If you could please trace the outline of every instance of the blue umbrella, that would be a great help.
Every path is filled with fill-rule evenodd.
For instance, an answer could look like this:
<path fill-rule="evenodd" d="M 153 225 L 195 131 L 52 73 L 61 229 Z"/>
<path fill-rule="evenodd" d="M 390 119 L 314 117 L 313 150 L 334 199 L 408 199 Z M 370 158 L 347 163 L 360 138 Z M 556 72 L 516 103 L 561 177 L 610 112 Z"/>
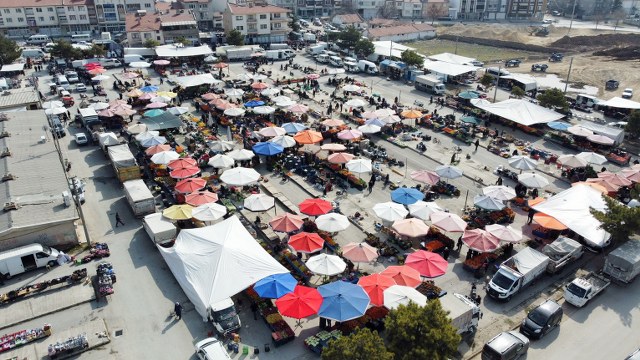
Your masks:
<path fill-rule="evenodd" d="M 139 89 L 143 92 L 148 93 L 159 91 L 158 90 L 158 86 L 150 85 L 149 86 L 145 86 Z"/>
<path fill-rule="evenodd" d="M 252 100 L 247 102 L 243 105 L 246 107 L 254 107 L 261 106 L 265 104 L 263 101 L 256 100 Z"/>
<path fill-rule="evenodd" d="M 294 134 L 304 130 L 308 127 L 304 125 L 299 123 L 284 123 L 282 126 L 285 130 L 288 133 L 292 133 Z"/>
<path fill-rule="evenodd" d="M 255 283 L 254 289 L 258 295 L 264 298 L 279 298 L 293 291 L 297 284 L 297 280 L 289 273 L 270 275 Z"/>
<path fill-rule="evenodd" d="M 284 151 L 284 147 L 276 143 L 270 142 L 259 142 L 254 145 L 252 149 L 255 154 L 269 156 L 276 155 Z"/>
<path fill-rule="evenodd" d="M 346 321 L 360 317 L 365 313 L 370 302 L 370 298 L 361 286 L 344 281 L 337 281 L 317 288 L 323 298 L 323 302 L 319 311 L 319 316 L 341 322 Z"/>
<path fill-rule="evenodd" d="M 391 192 L 391 198 L 394 202 L 406 205 L 415 203 L 424 199 L 424 194 L 420 191 L 414 188 L 399 188 Z"/>
<path fill-rule="evenodd" d="M 566 131 L 568 128 L 572 126 L 573 125 L 566 122 L 560 121 L 553 121 L 548 123 L 547 122 L 547 126 L 555 130 L 564 131 Z"/>
<path fill-rule="evenodd" d="M 159 109 L 153 109 L 145 112 L 144 111 L 144 116 L 149 117 L 153 117 L 158 116 L 164 113 L 166 111 Z"/>
<path fill-rule="evenodd" d="M 474 99 L 479 98 L 479 93 L 474 91 L 466 91 L 459 93 L 458 96 L 463 99 Z"/>
<path fill-rule="evenodd" d="M 473 116 L 463 116 L 465 117 L 461 117 L 461 121 L 467 123 L 478 125 L 479 123 L 477 119 Z"/>

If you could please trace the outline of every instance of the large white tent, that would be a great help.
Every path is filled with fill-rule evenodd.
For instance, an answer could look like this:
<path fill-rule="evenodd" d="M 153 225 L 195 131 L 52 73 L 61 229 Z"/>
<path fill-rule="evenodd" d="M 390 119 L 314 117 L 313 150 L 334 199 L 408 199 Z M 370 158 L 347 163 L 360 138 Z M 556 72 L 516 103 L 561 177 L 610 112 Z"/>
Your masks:
<path fill-rule="evenodd" d="M 550 109 L 538 105 L 525 100 L 517 99 L 510 99 L 496 103 L 491 103 L 482 99 L 472 99 L 471 104 L 479 108 L 488 112 L 523 125 L 528 126 L 540 123 L 546 123 L 560 119 L 565 116 Z"/>
<path fill-rule="evenodd" d="M 533 206 L 535 210 L 551 216 L 585 239 L 586 242 L 596 247 L 601 248 L 609 244 L 610 234 L 604 230 L 600 228 L 601 223 L 589 212 L 591 208 L 600 211 L 606 211 L 607 208 L 603 198 L 601 192 L 589 186 L 583 185 L 577 185 L 561 192 L 541 203 Z"/>
<path fill-rule="evenodd" d="M 392 57 L 401 58 L 401 54 L 406 50 L 415 50 L 415 48 L 408 47 L 398 43 L 390 41 L 374 41 L 374 53 L 368 57 L 369 60 L 376 61 L 378 60 L 378 56 Z"/>
<path fill-rule="evenodd" d="M 535 77 L 528 74 L 516 73 L 511 73 L 508 75 L 501 76 L 501 79 L 508 79 L 513 80 L 520 83 L 522 89 L 527 92 L 533 90 L 537 89 L 537 81 Z"/>
<path fill-rule="evenodd" d="M 640 109 L 640 102 L 638 102 L 618 97 L 615 97 L 611 99 L 603 102 L 599 102 L 597 106 L 604 106 L 625 109 Z"/>
<path fill-rule="evenodd" d="M 186 88 L 194 86 L 197 86 L 205 84 L 215 84 L 222 83 L 222 81 L 214 78 L 212 74 L 209 73 L 205 74 L 193 75 L 176 77 L 175 79 L 182 87 Z"/>
<path fill-rule="evenodd" d="M 235 215 L 222 222 L 206 227 L 182 230 L 178 236 L 174 246 L 170 248 L 158 247 L 167 264 L 189 299 L 194 305 L 199 314 L 206 320 L 207 316 L 207 308 L 240 292 L 256 282 L 270 275 L 289 272 L 259 245 Z"/>
<path fill-rule="evenodd" d="M 439 54 L 428 56 L 429 59 L 437 61 L 440 61 L 452 64 L 456 64 L 463 65 L 470 64 L 477 59 L 462 56 L 445 52 Z"/>
<path fill-rule="evenodd" d="M 171 45 L 165 45 L 163 46 L 158 46 L 155 50 L 158 57 L 164 57 L 168 58 L 177 57 L 205 56 L 213 54 L 213 52 L 209 46 L 205 45 L 194 47 L 186 47 Z"/>
<path fill-rule="evenodd" d="M 437 76 L 443 77 L 446 82 L 447 76 L 458 76 L 463 74 L 477 71 L 477 67 L 469 65 L 464 65 L 444 62 L 442 61 L 430 61 L 428 60 L 424 62 L 424 68 L 435 74 Z"/>

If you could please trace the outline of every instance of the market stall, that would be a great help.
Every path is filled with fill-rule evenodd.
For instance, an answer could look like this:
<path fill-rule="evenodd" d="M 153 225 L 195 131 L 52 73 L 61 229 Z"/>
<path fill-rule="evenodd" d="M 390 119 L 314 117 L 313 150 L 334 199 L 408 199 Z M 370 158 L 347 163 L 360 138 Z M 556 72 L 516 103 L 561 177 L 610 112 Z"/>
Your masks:
<path fill-rule="evenodd" d="M 0 338 L 0 353 L 7 352 L 13 350 L 18 347 L 23 346 L 28 344 L 39 340 L 43 338 L 51 335 L 52 330 L 50 324 L 44 324 L 43 327 L 36 328 L 27 330 L 21 330 L 13 333 L 2 335 Z"/>

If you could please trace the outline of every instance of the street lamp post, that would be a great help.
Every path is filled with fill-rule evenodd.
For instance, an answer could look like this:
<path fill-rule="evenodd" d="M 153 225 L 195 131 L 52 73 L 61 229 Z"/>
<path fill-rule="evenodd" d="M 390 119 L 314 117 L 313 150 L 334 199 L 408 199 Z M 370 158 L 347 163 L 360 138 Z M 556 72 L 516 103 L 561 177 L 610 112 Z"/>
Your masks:
<path fill-rule="evenodd" d="M 572 24 L 574 19 L 576 6 L 577 4 L 577 0 L 574 0 L 570 22 L 570 23 L 567 35 L 568 36 L 572 28 Z"/>
<path fill-rule="evenodd" d="M 496 102 L 497 94 L 499 83 L 501 72 L 501 66 L 499 66 L 498 69 L 498 75 L 495 87 L 494 94 L 493 102 L 495 103 Z"/>

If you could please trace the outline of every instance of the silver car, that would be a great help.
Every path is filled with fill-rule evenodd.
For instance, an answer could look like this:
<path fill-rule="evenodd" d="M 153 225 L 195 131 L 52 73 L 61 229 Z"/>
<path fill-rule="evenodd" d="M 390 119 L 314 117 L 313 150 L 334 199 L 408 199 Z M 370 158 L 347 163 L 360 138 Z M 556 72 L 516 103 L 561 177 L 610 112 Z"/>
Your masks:
<path fill-rule="evenodd" d="M 221 360 L 232 359 L 224 348 L 222 342 L 215 338 L 212 337 L 202 340 L 195 344 L 195 350 L 196 354 L 200 360 Z"/>

